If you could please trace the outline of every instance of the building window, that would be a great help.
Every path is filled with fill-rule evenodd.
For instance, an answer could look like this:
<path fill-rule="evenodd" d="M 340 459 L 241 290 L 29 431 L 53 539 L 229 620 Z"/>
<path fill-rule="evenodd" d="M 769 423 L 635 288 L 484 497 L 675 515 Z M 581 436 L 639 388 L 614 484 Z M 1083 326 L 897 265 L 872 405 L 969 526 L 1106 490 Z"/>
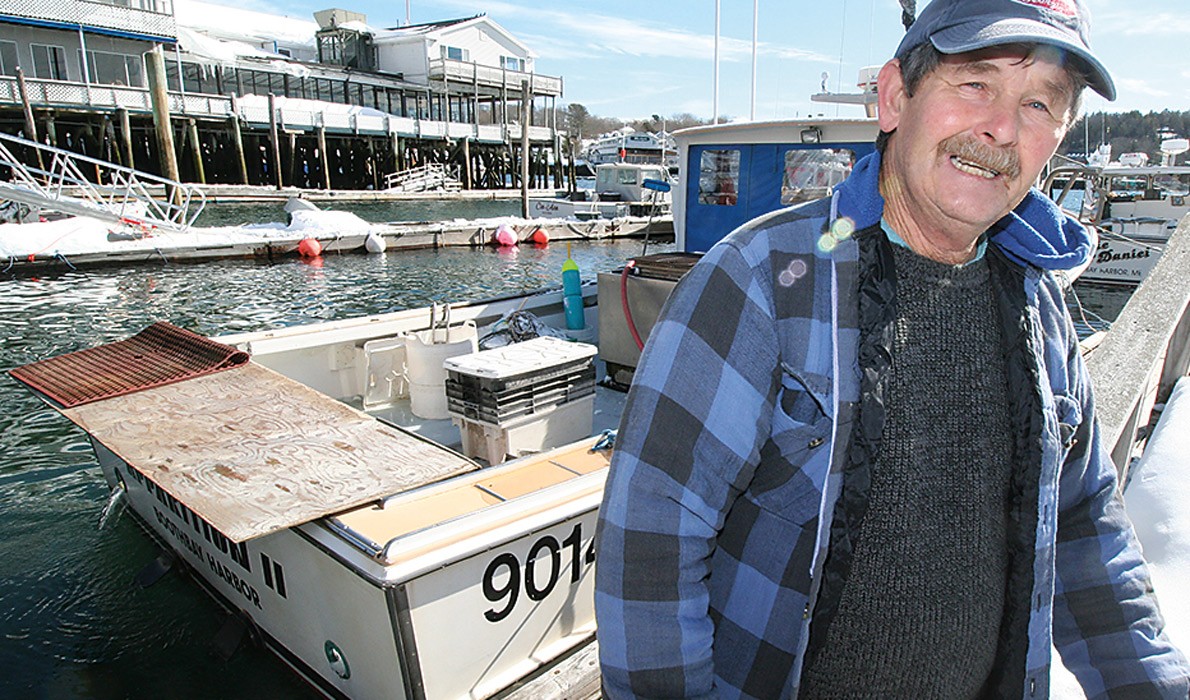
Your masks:
<path fill-rule="evenodd" d="M 19 61 L 17 57 L 17 43 L 5 40 L 0 42 L 0 74 L 12 76 L 15 76 Z"/>
<path fill-rule="evenodd" d="M 443 45 L 441 45 L 440 48 L 442 58 L 451 60 L 462 61 L 470 61 L 469 50 L 463 48 Z"/>
<path fill-rule="evenodd" d="M 740 150 L 707 150 L 702 153 L 700 159 L 699 186 L 699 200 L 700 204 L 731 206 L 736 205 L 739 190 L 740 164 Z"/>
<path fill-rule="evenodd" d="M 522 72 L 524 68 L 524 59 L 508 56 L 501 56 L 501 67 L 507 70 Z"/>
<path fill-rule="evenodd" d="M 65 60 L 65 52 L 62 46 L 31 44 L 30 46 L 33 57 L 34 67 L 34 77 L 43 79 L 60 80 L 67 80 L 67 74 Z"/>
<path fill-rule="evenodd" d="M 87 50 L 87 65 L 89 78 L 93 83 L 145 87 L 143 64 L 143 59 L 139 56 L 99 51 Z M 167 67 L 167 82 L 169 72 Z"/>

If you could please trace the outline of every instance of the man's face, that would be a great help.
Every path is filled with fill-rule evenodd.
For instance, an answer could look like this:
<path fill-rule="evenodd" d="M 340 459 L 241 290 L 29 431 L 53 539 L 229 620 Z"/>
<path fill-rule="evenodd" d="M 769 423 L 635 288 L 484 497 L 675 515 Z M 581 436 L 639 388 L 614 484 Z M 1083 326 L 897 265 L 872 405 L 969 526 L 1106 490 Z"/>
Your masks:
<path fill-rule="evenodd" d="M 897 64 L 890 62 L 880 74 L 880 126 L 883 131 L 895 130 L 886 149 L 883 171 L 886 185 L 892 178 L 888 204 L 899 219 L 935 244 L 952 248 L 974 239 L 1018 205 L 1064 137 L 1073 93 L 1057 50 L 1041 49 L 1030 52 L 1018 47 L 1003 47 L 944 57 L 940 65 L 920 82 L 912 98 L 905 91 Z"/>

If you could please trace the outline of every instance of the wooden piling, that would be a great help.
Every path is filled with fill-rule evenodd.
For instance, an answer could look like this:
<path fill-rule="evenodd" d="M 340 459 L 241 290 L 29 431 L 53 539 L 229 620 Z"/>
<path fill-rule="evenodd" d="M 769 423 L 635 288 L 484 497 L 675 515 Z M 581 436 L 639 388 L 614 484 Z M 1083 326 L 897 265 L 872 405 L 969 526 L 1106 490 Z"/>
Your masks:
<path fill-rule="evenodd" d="M 151 50 L 144 53 L 145 63 L 149 86 L 155 132 L 157 137 L 159 160 L 164 177 L 171 180 L 180 181 L 179 173 L 170 118 L 170 110 L 164 59 L 161 46 L 157 45 Z"/>
<path fill-rule="evenodd" d="M 281 160 L 279 142 L 279 135 L 276 106 L 275 101 L 275 94 L 271 92 L 268 95 L 268 103 L 270 130 L 271 151 L 272 157 L 272 167 L 274 174 L 275 186 L 277 190 L 283 189 L 282 175 L 281 170 Z"/>
<path fill-rule="evenodd" d="M 206 184 L 206 178 L 196 121 L 194 118 L 188 118 L 188 139 L 195 167 L 196 176 L 200 184 Z"/>
<path fill-rule="evenodd" d="M 297 171 L 297 145 L 296 140 L 297 136 L 295 132 L 287 131 L 286 134 L 287 138 L 286 141 L 287 147 L 286 149 L 288 180 L 291 186 L 298 186 L 296 177 Z"/>
<path fill-rule="evenodd" d="M 28 93 L 23 70 L 18 65 L 15 70 L 17 79 L 19 94 L 22 103 L 24 115 L 26 138 L 32 141 L 37 141 L 38 137 L 31 104 Z M 38 162 L 38 167 L 43 170 L 45 166 L 42 156 L 41 151 L 37 149 L 36 154 Z"/>
<path fill-rule="evenodd" d="M 465 137 L 462 144 L 462 154 L 464 166 L 463 177 L 463 187 L 468 190 L 472 189 L 472 166 L 469 143 L 470 139 Z"/>
<path fill-rule="evenodd" d="M 317 136 L 324 189 L 329 191 L 331 187 L 329 159 L 327 149 L 326 132 L 324 126 L 320 124 L 317 128 Z"/>
<path fill-rule="evenodd" d="M 520 117 L 521 139 L 521 212 L 522 218 L 529 219 L 528 189 L 529 177 L 529 150 L 530 152 L 528 125 L 530 116 L 529 99 L 529 80 L 522 80 L 521 87 L 521 104 Z"/>
<path fill-rule="evenodd" d="M 236 163 L 238 167 L 239 183 L 245 185 L 249 184 L 249 179 L 242 134 L 239 119 L 238 112 L 230 117 L 230 122 L 236 159 Z"/>
<path fill-rule="evenodd" d="M 127 167 L 135 169 L 135 164 L 132 140 L 130 118 L 127 108 L 120 107 L 117 111 L 117 115 L 120 125 L 119 132 L 121 148 L 125 167 Z"/>

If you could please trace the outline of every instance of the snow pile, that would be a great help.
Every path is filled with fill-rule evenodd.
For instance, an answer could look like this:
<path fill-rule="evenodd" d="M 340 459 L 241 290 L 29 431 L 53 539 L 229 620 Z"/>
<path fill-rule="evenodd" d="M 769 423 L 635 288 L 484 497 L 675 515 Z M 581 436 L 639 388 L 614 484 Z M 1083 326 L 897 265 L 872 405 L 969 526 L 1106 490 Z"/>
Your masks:
<path fill-rule="evenodd" d="M 1190 518 L 1186 518 L 1186 504 L 1190 502 L 1190 413 L 1190 379 L 1184 378 L 1178 382 L 1142 457 L 1133 469 L 1133 478 L 1125 492 L 1125 505 L 1143 549 L 1165 621 L 1168 637 L 1186 654 L 1190 654 L 1190 600 L 1184 583 L 1190 579 Z M 1085 697 L 1072 674 L 1063 667 L 1055 653 L 1052 696 L 1056 700 L 1077 700 Z"/>
<path fill-rule="evenodd" d="M 1190 379 L 1183 378 L 1177 384 L 1143 456 L 1134 468 L 1134 478 L 1125 493 L 1126 507 L 1143 547 L 1171 640 L 1186 653 L 1190 653 L 1190 598 L 1186 594 L 1185 583 L 1190 580 L 1190 520 L 1186 516 L 1186 504 L 1190 502 L 1190 416 Z"/>
<path fill-rule="evenodd" d="M 325 211 L 313 209 L 298 209 L 290 212 L 291 221 L 285 229 L 291 234 L 301 234 L 307 237 L 325 238 L 352 235 L 366 235 L 372 231 L 373 225 L 351 212 L 337 211 Z"/>
<path fill-rule="evenodd" d="M 190 28 L 214 37 L 257 45 L 276 42 L 285 45 L 296 45 L 315 46 L 315 34 L 318 30 L 318 24 L 311 19 L 301 19 L 192 0 L 175 0 L 174 5 L 177 24 L 181 27 Z"/>

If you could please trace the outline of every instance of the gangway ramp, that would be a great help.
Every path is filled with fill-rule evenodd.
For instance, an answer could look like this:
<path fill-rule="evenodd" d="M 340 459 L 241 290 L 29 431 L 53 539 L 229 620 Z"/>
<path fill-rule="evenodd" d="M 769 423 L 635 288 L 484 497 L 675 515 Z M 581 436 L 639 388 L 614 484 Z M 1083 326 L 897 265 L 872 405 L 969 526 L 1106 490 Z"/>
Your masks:
<path fill-rule="evenodd" d="M 0 174 L 7 170 L 8 178 L 0 181 L 0 200 L 8 200 L 34 208 L 99 219 L 116 223 L 171 230 L 188 230 L 205 207 L 205 195 L 197 187 L 37 142 L 0 133 Z M 164 192 L 164 197 L 153 196 L 152 189 Z M 25 161 L 18 157 L 18 153 L 25 154 Z M 38 166 L 26 163 L 33 160 Z"/>

